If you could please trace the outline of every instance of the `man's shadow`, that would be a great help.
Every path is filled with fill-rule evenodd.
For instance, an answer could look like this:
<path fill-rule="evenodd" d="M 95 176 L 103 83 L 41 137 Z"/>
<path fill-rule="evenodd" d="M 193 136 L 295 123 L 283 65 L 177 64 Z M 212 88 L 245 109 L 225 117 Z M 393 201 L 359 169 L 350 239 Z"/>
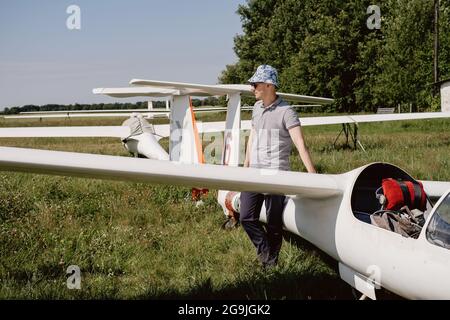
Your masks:
<path fill-rule="evenodd" d="M 321 251 L 313 245 L 300 237 L 288 232 L 284 232 L 283 236 L 284 240 L 289 242 L 304 251 L 306 256 L 313 255 L 318 255 L 323 262 L 335 271 L 335 274 L 319 270 L 313 270 L 309 272 L 304 271 L 300 272 L 295 268 L 276 268 L 269 270 L 264 270 L 255 262 L 255 271 L 250 277 L 230 283 L 226 286 L 219 289 L 214 286 L 210 278 L 206 279 L 188 290 L 181 293 L 175 289 L 161 293 L 156 293 L 151 288 L 145 293 L 134 298 L 139 299 L 214 300 L 276 300 L 280 299 L 297 300 L 354 300 L 356 296 L 352 288 L 339 277 L 337 269 L 337 262 L 329 256 Z"/>

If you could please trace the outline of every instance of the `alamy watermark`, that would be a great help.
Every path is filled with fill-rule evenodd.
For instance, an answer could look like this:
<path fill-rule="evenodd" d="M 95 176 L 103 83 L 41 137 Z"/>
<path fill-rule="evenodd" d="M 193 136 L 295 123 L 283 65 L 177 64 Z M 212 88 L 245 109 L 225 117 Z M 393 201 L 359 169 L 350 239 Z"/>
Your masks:
<path fill-rule="evenodd" d="M 67 17 L 66 23 L 66 27 L 70 30 L 80 30 L 81 28 L 81 10 L 79 6 L 77 5 L 71 5 L 67 7 L 66 12 L 66 13 L 70 15 Z"/>
<path fill-rule="evenodd" d="M 370 5 L 367 9 L 367 14 L 371 14 L 368 18 L 366 22 L 367 28 L 371 30 L 378 29 L 378 31 L 381 27 L 381 11 L 379 6 L 377 5 Z"/>
<path fill-rule="evenodd" d="M 242 131 L 238 129 L 234 129 L 223 132 L 206 132 L 200 135 L 200 143 L 204 146 L 203 151 L 204 163 L 224 165 L 238 165 L 242 166 L 246 157 L 246 143 L 250 134 L 249 130 Z M 280 146 L 282 146 L 279 129 L 260 129 L 254 131 L 250 151 L 251 157 L 250 162 L 259 164 L 264 167 L 260 170 L 260 175 L 276 175 L 280 170 L 284 170 L 288 165 L 288 160 L 284 159 L 286 150 L 281 154 Z M 191 130 L 179 128 L 181 126 L 175 125 L 170 137 L 171 147 L 171 154 L 178 155 L 173 162 L 177 164 L 186 163 L 195 163 L 199 160 L 197 153 L 193 147 L 196 143 L 192 134 Z M 200 132 L 201 130 L 202 123 L 198 123 Z M 287 148 L 284 144 L 282 148 Z M 236 141 L 237 137 L 240 141 Z"/>
<path fill-rule="evenodd" d="M 67 268 L 66 272 L 69 276 L 66 282 L 67 288 L 72 290 L 75 289 L 81 289 L 81 271 L 78 265 L 71 265 Z"/>

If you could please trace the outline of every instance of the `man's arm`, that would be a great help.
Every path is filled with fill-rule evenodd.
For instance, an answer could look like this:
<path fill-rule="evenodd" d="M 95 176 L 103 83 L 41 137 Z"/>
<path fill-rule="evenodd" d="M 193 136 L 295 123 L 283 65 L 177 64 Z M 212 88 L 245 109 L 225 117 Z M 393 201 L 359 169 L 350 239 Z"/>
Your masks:
<path fill-rule="evenodd" d="M 244 167 L 249 167 L 250 159 L 251 147 L 253 134 L 255 129 L 251 128 L 249 137 L 246 150 L 246 154 L 244 162 Z"/>
<path fill-rule="evenodd" d="M 291 138 L 297 149 L 304 164 L 306 168 L 309 173 L 316 173 L 316 171 L 312 162 L 310 154 L 305 144 L 302 131 L 300 126 L 296 126 L 288 130 Z"/>

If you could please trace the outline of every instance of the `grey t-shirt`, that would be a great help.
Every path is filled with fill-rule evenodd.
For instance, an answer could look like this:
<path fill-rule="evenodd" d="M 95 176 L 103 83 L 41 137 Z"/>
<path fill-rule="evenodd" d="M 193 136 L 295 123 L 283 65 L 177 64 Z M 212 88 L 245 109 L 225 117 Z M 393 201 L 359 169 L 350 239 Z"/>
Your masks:
<path fill-rule="evenodd" d="M 278 97 L 274 103 L 267 107 L 264 106 L 262 101 L 257 101 L 253 107 L 252 122 L 252 127 L 255 131 L 252 141 L 252 145 L 250 157 L 250 167 L 280 170 L 290 170 L 289 157 L 292 146 L 292 141 L 289 134 L 289 129 L 300 126 L 300 122 L 298 118 L 297 114 L 289 104 Z"/>

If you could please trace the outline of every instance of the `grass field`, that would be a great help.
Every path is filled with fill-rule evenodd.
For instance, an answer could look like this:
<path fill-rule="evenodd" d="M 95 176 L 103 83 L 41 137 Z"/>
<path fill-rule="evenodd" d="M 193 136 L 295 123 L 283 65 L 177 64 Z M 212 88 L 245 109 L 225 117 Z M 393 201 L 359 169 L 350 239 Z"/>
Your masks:
<path fill-rule="evenodd" d="M 215 198 L 217 191 L 211 190 L 203 206 L 197 207 L 190 200 L 190 188 L 39 175 L 0 172 L 0 299 L 229 299 L 353 299 L 352 291 L 339 277 L 329 259 L 314 247 L 296 237 L 286 234 L 278 267 L 265 274 L 257 265 L 255 251 L 242 228 L 224 232 L 220 227 L 225 218 Z M 374 161 L 384 161 L 398 165 L 418 179 L 450 181 L 450 119 L 360 124 L 360 139 L 367 152 L 343 148 L 339 140 L 337 149 L 332 147 L 341 126 L 305 127 L 303 132 L 319 173 L 341 173 Z M 95 138 L 71 139 L 47 138 L 31 139 L 0 139 L 0 145 L 128 156 L 117 139 Z M 0 121 L 0 126 L 119 125 L 124 119 L 36 120 Z M 66 270 L 72 264 L 81 268 L 81 290 L 68 290 Z M 291 156 L 293 170 L 305 170 L 294 152 Z M 217 120 L 221 117 L 209 114 L 199 117 L 203 121 Z M 249 114 L 244 113 L 243 118 L 248 120 Z"/>

